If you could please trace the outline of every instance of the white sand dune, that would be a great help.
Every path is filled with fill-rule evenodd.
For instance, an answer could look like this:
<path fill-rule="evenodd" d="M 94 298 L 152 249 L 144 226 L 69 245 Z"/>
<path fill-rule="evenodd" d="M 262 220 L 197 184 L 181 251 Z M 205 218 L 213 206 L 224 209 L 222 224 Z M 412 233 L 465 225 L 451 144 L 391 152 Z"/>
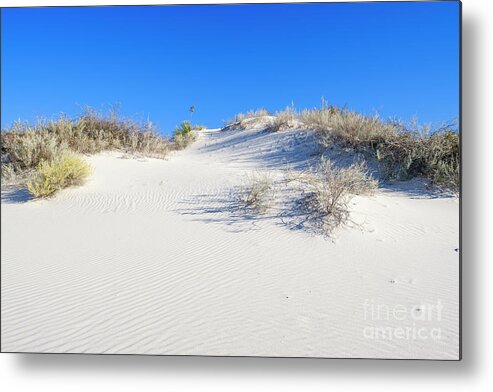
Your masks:
<path fill-rule="evenodd" d="M 407 358 L 457 359 L 459 352 L 459 205 L 457 198 L 431 198 L 418 191 L 410 192 L 415 184 L 400 184 L 380 189 L 375 196 L 354 198 L 351 215 L 358 226 L 340 228 L 334 241 L 298 228 L 295 221 L 272 213 L 257 219 L 231 212 L 231 189 L 242 183 L 249 172 L 267 170 L 277 175 L 287 168 L 298 170 L 315 160 L 309 133 L 290 131 L 273 134 L 256 129 L 241 131 L 203 131 L 195 144 L 165 160 L 124 158 L 121 153 L 106 153 L 88 158 L 95 170 L 87 185 L 65 190 L 52 200 L 28 201 L 23 191 L 3 195 L 1 209 L 2 309 L 2 351 L 222 355 Z M 371 336 L 375 328 L 402 329 L 411 336 L 386 338 Z M 424 319 L 431 305 L 440 305 L 442 311 Z M 385 313 L 399 305 L 399 315 Z M 341 161 L 348 155 L 339 151 Z"/>

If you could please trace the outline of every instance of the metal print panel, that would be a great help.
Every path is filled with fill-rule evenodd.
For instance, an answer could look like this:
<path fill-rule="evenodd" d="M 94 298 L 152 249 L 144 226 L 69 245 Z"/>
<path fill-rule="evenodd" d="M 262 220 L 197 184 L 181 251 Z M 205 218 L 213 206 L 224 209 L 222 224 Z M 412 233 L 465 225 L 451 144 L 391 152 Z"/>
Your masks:
<path fill-rule="evenodd" d="M 460 3 L 455 1 L 398 2 L 89 7 L 2 8 L 1 186 L 1 346 L 2 352 L 407 359 L 459 360 L 460 354 Z"/>

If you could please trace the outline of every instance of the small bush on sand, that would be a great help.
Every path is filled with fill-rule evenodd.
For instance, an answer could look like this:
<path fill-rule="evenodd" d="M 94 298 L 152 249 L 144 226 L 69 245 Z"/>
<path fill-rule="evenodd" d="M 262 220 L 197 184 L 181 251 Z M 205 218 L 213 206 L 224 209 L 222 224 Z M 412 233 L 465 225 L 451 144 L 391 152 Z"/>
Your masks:
<path fill-rule="evenodd" d="M 58 191 L 67 187 L 82 184 L 91 172 L 91 166 L 78 156 L 68 152 L 63 152 L 49 161 L 42 161 L 39 163 L 35 177 L 27 184 L 28 191 L 36 198 L 53 196 Z"/>
<path fill-rule="evenodd" d="M 275 192 L 274 181 L 268 174 L 262 173 L 257 173 L 248 177 L 246 184 L 242 186 L 237 194 L 236 200 L 240 209 L 257 213 L 265 213 L 270 207 L 275 198 Z"/>
<path fill-rule="evenodd" d="M 356 195 L 363 195 L 372 193 L 377 187 L 378 183 L 368 175 L 364 164 L 354 164 L 346 168 L 335 167 L 330 160 L 322 159 L 322 160 L 316 171 L 311 173 L 304 173 L 294 179 L 301 185 L 301 190 L 303 195 L 300 203 L 304 212 L 308 215 L 308 220 L 315 224 L 323 233 L 329 235 L 337 227 L 344 224 L 348 221 L 350 215 L 349 208 L 349 202 Z"/>
<path fill-rule="evenodd" d="M 175 129 L 174 134 L 173 140 L 175 144 L 177 149 L 184 149 L 196 140 L 197 134 L 193 131 L 190 123 L 184 120 L 180 126 Z"/>

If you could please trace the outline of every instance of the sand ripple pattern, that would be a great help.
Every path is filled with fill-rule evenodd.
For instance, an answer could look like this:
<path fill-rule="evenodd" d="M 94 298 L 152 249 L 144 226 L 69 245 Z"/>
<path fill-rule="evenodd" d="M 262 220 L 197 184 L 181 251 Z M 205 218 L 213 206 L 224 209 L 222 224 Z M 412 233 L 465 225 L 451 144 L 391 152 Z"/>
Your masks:
<path fill-rule="evenodd" d="M 196 144 L 172 157 L 169 161 L 121 159 L 118 155 L 107 154 L 90 158 L 95 172 L 86 186 L 67 190 L 52 200 L 2 205 L 2 351 L 170 354 L 412 358 L 455 359 L 458 354 L 458 276 L 458 203 L 453 200 L 416 200 L 400 195 L 387 194 L 355 199 L 353 215 L 362 228 L 344 228 L 334 241 L 291 229 L 270 218 L 254 220 L 231 214 L 227 207 L 231 188 L 241 183 L 251 170 L 282 170 L 286 164 L 295 169 L 309 164 L 314 152 L 289 133 L 266 134 L 256 129 L 237 133 L 204 132 Z M 442 301 L 442 319 L 425 322 L 427 328 L 441 327 L 441 340 L 371 340 L 363 334 L 363 327 L 411 327 L 414 321 L 377 320 L 365 314 L 364 302 L 414 306 Z"/>

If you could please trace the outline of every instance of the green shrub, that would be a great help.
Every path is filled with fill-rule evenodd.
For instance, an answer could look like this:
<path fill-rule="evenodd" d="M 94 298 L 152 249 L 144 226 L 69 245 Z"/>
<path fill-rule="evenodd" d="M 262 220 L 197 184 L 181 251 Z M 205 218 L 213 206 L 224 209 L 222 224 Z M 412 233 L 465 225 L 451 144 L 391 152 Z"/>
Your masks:
<path fill-rule="evenodd" d="M 58 191 L 67 187 L 82 184 L 86 178 L 91 174 L 91 166 L 81 158 L 71 153 L 65 152 L 53 158 L 51 161 L 41 161 L 38 166 L 35 176 L 27 185 L 28 191 L 36 198 L 53 196 Z"/>
<path fill-rule="evenodd" d="M 173 140 L 177 149 L 184 149 L 196 140 L 197 134 L 192 130 L 192 126 L 188 121 L 183 121 L 180 126 L 175 129 L 174 133 Z"/>

